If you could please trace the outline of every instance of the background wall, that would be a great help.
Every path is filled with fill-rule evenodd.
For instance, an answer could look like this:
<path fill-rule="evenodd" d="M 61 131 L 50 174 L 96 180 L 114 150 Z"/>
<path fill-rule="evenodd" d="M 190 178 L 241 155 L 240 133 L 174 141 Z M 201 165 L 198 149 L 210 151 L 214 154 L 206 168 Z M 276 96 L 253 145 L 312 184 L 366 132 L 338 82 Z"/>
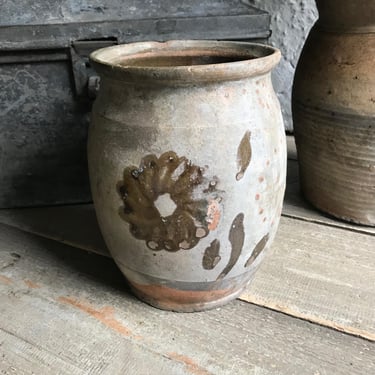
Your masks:
<path fill-rule="evenodd" d="M 294 72 L 302 46 L 311 27 L 317 18 L 317 12 L 314 0 L 288 0 L 284 1 L 278 0 L 243 0 L 243 2 L 267 11 L 271 14 L 271 24 L 272 34 L 269 43 L 281 50 L 283 57 L 273 76 L 273 81 L 282 107 L 285 125 L 287 130 L 292 130 L 291 105 L 291 91 L 293 80 Z"/>

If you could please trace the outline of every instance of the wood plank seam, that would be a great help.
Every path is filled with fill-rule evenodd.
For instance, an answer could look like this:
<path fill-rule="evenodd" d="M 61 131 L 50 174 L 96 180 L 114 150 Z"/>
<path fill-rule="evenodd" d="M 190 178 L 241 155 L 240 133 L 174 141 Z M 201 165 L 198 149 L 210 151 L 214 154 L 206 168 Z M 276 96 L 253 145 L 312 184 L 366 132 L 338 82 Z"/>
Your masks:
<path fill-rule="evenodd" d="M 362 338 L 372 342 L 375 341 L 375 334 L 362 330 L 358 330 L 352 327 L 338 324 L 332 321 L 301 313 L 292 309 L 275 304 L 273 305 L 271 302 L 263 303 L 257 299 L 255 295 L 246 294 L 239 297 L 238 299 L 244 302 L 254 304 L 254 305 L 274 311 L 286 314 L 286 315 L 311 322 L 311 323 L 326 327 L 334 330 L 348 334 L 352 336 Z M 86 251 L 111 258 L 110 254 L 91 248 L 86 248 L 83 246 L 77 247 L 77 244 L 73 243 L 69 243 L 69 241 L 59 241 L 52 237 L 44 235 L 43 233 L 32 233 L 42 238 L 46 238 L 58 242 L 62 242 L 67 245 L 72 247 L 84 249 Z M 346 231 L 350 231 L 350 228 L 344 228 L 340 226 L 331 225 L 330 223 L 317 223 L 311 222 L 315 225 L 321 225 L 327 227 L 332 227 Z M 292 217 L 292 219 L 304 222 L 310 222 L 310 220 L 306 220 L 298 217 Z M 373 235 L 370 233 L 367 232 L 359 234 L 369 235 Z M 2 224 L 8 227 L 13 227 L 12 225 Z M 284 214 L 281 216 L 290 217 Z"/>
<path fill-rule="evenodd" d="M 285 315 L 298 319 L 305 321 L 343 333 L 347 335 L 364 339 L 370 342 L 375 342 L 375 334 L 363 330 L 359 330 L 352 327 L 348 326 L 341 325 L 328 320 L 308 315 L 309 314 L 303 314 L 287 307 L 282 306 L 278 304 L 274 304 L 269 303 L 267 304 L 257 301 L 256 297 L 249 298 L 247 293 L 245 298 L 241 296 L 238 299 L 244 302 L 252 304 L 272 311 L 278 312 Z"/>
<path fill-rule="evenodd" d="M 66 306 L 69 308 L 77 308 L 80 312 L 89 316 L 95 319 L 108 328 L 122 336 L 132 344 L 152 354 L 161 356 L 173 362 L 183 366 L 189 374 L 198 375 L 213 375 L 213 373 L 200 365 L 192 358 L 186 355 L 175 352 L 160 352 L 147 345 L 148 340 L 141 336 L 135 335 L 129 330 L 115 319 L 106 316 L 108 308 L 109 307 L 97 308 L 88 304 L 84 304 L 75 298 L 61 296 L 51 301 L 53 301 Z M 56 354 L 48 349 L 28 340 L 21 336 L 0 326 L 0 330 L 13 337 L 24 342 L 29 345 L 43 351 L 46 351 L 53 356 Z M 15 284 L 13 280 L 11 284 Z M 112 311 L 109 312 L 111 316 Z"/>
<path fill-rule="evenodd" d="M 344 227 L 339 223 L 341 222 L 335 223 L 330 223 L 321 221 L 317 219 L 311 218 L 302 217 L 297 215 L 282 213 L 282 216 L 285 217 L 289 218 L 306 222 L 313 223 L 319 225 L 335 228 L 353 232 L 356 233 L 368 235 L 373 236 L 375 237 L 375 233 L 369 232 L 363 229 L 362 230 L 358 224 L 358 228 L 350 227 Z"/>

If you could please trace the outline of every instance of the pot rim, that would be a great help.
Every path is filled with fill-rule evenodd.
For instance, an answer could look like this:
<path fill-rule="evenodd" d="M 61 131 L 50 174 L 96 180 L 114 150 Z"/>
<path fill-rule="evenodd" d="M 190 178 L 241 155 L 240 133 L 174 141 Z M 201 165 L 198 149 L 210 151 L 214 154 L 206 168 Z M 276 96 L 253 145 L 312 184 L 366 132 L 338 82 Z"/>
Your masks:
<path fill-rule="evenodd" d="M 90 60 L 98 73 L 112 79 L 140 84 L 153 82 L 157 84 L 163 83 L 186 83 L 236 80 L 260 76 L 269 73 L 281 59 L 281 54 L 279 49 L 264 44 L 245 42 L 199 40 L 172 40 L 164 42 L 156 42 L 152 41 L 123 44 L 99 49 L 91 53 Z M 124 65 L 125 59 L 132 60 L 142 57 L 142 55 L 165 56 L 169 52 L 175 56 L 182 53 L 197 57 L 202 56 L 208 56 L 239 58 L 237 60 L 225 62 L 191 65 L 163 66 L 146 66 Z"/>

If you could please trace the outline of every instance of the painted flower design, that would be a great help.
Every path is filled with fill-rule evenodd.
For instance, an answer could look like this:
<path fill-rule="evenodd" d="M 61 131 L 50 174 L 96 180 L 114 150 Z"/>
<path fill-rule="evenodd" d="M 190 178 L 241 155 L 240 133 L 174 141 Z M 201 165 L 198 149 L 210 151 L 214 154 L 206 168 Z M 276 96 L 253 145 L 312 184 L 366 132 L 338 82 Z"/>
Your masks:
<path fill-rule="evenodd" d="M 170 151 L 163 154 L 158 158 L 154 155 L 147 155 L 141 161 L 139 167 L 131 166 L 124 169 L 123 180 L 118 183 L 118 191 L 123 202 L 120 212 L 121 217 L 129 224 L 129 229 L 135 238 L 146 241 L 147 246 L 152 250 L 157 251 L 164 249 L 173 252 L 181 249 L 186 250 L 193 248 L 200 240 L 208 235 L 209 231 L 215 230 L 220 220 L 221 212 L 221 191 L 217 190 L 218 178 L 205 178 L 205 170 L 193 164 L 185 157 L 180 157 L 175 153 Z"/>

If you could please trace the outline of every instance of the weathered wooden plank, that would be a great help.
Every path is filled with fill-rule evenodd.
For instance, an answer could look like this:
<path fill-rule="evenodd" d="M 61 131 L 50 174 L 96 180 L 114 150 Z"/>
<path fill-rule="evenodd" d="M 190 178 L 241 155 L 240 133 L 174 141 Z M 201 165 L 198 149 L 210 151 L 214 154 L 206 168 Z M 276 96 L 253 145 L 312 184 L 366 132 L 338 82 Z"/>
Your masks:
<path fill-rule="evenodd" d="M 261 266 L 254 280 L 240 299 L 278 310 L 298 317 L 375 341 L 375 240 L 373 236 L 361 234 L 345 230 L 291 219 L 283 218 L 273 247 L 273 251 Z"/>
<path fill-rule="evenodd" d="M 0 328 L 0 373 L 5 374 L 64 374 L 69 375 L 102 374 L 107 375 L 122 374 L 143 375 L 166 374 L 187 375 L 191 374 L 183 362 L 174 360 L 142 348 L 140 345 L 130 343 L 108 332 L 108 328 L 96 323 L 81 321 L 79 314 L 72 313 L 56 315 L 58 310 L 52 310 L 50 316 L 45 317 L 45 301 L 37 304 L 38 300 L 32 300 L 30 305 L 24 312 L 30 314 L 30 322 L 38 328 L 42 333 L 37 337 L 28 333 L 24 339 L 24 332 L 17 333 Z M 5 314 L 5 318 L 12 319 L 12 310 L 20 307 L 18 301 L 12 306 L 6 306 L 11 316 Z M 15 318 L 17 323 L 28 323 L 16 314 Z M 57 325 L 46 324 L 50 319 L 59 320 Z M 92 333 L 96 336 L 90 339 L 90 324 L 94 325 Z M 44 330 L 42 328 L 41 319 L 46 318 Z M 85 324 L 85 329 L 81 328 L 81 323 Z M 65 326 L 66 334 L 62 331 Z"/>
<path fill-rule="evenodd" d="M 350 333 L 375 340 L 375 288 L 375 260 L 373 256 L 375 241 L 373 236 L 358 233 L 343 229 L 285 218 L 283 218 L 273 246 L 274 254 L 266 259 L 255 279 L 241 299 L 277 310 Z M 7 215 L 1 216 L 4 221 L 29 231 L 107 256 L 110 256 L 99 231 L 92 205 L 43 208 L 30 210 L 9 210 Z"/>
<path fill-rule="evenodd" d="M 122 277 L 112 260 L 76 250 L 68 246 L 0 225 L 0 257 L 2 264 L 9 263 L 10 258 L 16 259 L 13 263 L 0 270 L 0 353 L 0 371 L 21 373 L 96 374 L 193 374 L 197 375 L 224 374 L 332 374 L 339 375 L 371 373 L 375 365 L 375 344 L 291 317 L 236 300 L 223 308 L 201 313 L 183 314 L 160 311 L 138 301 L 129 294 Z"/>

